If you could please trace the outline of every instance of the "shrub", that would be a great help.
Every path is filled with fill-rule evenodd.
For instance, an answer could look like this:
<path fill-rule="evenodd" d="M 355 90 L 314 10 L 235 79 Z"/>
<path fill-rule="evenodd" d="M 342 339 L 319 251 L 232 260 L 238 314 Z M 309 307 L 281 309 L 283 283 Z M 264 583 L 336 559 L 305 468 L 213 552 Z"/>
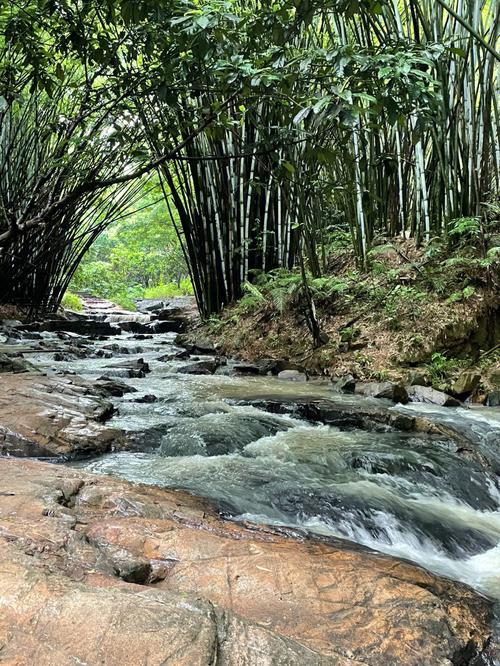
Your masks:
<path fill-rule="evenodd" d="M 83 302 L 79 296 L 69 291 L 67 291 L 64 296 L 62 300 L 61 304 L 63 308 L 79 312 L 83 310 Z"/>

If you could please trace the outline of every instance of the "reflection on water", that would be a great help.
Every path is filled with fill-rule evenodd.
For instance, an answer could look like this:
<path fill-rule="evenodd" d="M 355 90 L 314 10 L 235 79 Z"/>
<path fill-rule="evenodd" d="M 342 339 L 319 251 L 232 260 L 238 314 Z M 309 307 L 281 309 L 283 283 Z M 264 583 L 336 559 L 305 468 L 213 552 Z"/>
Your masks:
<path fill-rule="evenodd" d="M 176 375 L 176 367 L 186 361 L 160 362 L 159 357 L 172 350 L 172 335 L 139 342 L 126 335 L 118 338 L 120 346 L 129 347 L 149 363 L 153 372 L 143 379 L 126 380 L 140 391 L 117 402 L 120 412 L 114 419 L 114 425 L 143 434 L 143 451 L 114 453 L 77 465 L 90 471 L 116 475 L 130 480 L 191 491 L 214 501 L 226 514 L 245 520 L 302 526 L 314 532 L 349 539 L 385 553 L 412 560 L 435 571 L 466 582 L 500 599 L 500 491 L 495 466 L 500 454 L 500 410 L 455 410 L 420 405 L 398 406 L 393 409 L 420 414 L 467 435 L 494 467 L 491 471 L 459 456 L 446 438 L 403 433 L 347 430 L 304 422 L 288 416 L 276 416 L 240 402 L 257 398 L 308 399 L 331 397 L 348 405 L 363 403 L 361 398 L 334 395 L 327 384 L 296 384 L 269 378 Z M 105 374 L 113 359 L 96 358 L 54 362 L 49 355 L 39 355 L 37 364 L 73 371 L 91 378 Z M 159 400 L 151 405 L 135 402 L 137 395 L 153 393 Z M 97 343 L 101 348 L 110 341 Z"/>

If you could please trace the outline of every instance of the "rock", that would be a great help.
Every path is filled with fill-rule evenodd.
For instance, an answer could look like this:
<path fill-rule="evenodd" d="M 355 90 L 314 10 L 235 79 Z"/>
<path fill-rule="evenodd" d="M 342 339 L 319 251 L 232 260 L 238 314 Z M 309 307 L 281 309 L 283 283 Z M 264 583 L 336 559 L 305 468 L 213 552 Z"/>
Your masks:
<path fill-rule="evenodd" d="M 138 358 L 140 359 L 128 360 L 111 364 L 113 365 L 106 366 L 107 374 L 111 376 L 124 376 L 130 378 L 144 378 L 150 371 L 149 364 L 145 362 L 143 358 Z"/>
<path fill-rule="evenodd" d="M 198 361 L 187 365 L 181 366 L 175 371 L 178 373 L 186 374 L 203 375 L 211 375 L 216 371 L 220 364 L 219 360 L 207 360 L 203 361 Z"/>
<path fill-rule="evenodd" d="M 233 365 L 232 369 L 235 374 L 246 375 L 255 375 L 266 374 L 262 373 L 262 369 L 258 365 L 241 363 L 236 363 L 238 364 Z"/>
<path fill-rule="evenodd" d="M 101 376 L 92 384 L 97 392 L 104 397 L 121 397 L 128 393 L 137 392 L 137 389 L 115 378 L 113 379 L 106 376 Z"/>
<path fill-rule="evenodd" d="M 288 381 L 301 382 L 306 382 L 308 379 L 305 373 L 301 372 L 298 370 L 284 370 L 278 373 L 278 380 Z"/>
<path fill-rule="evenodd" d="M 130 333 L 141 334 L 151 334 L 152 332 L 151 328 L 149 323 L 145 323 L 137 321 L 120 321 L 119 325 L 122 331 Z"/>
<path fill-rule="evenodd" d="M 433 404 L 446 407 L 456 407 L 463 406 L 461 402 L 455 398 L 443 392 L 438 391 L 430 387 L 419 386 L 407 387 L 408 397 L 411 402 L 417 402 Z"/>
<path fill-rule="evenodd" d="M 429 380 L 427 375 L 424 370 L 413 370 L 408 373 L 406 383 L 411 386 L 425 386 L 429 385 Z"/>
<path fill-rule="evenodd" d="M 490 370 L 489 376 L 489 380 L 492 385 L 496 388 L 500 388 L 500 366 L 497 366 Z"/>
<path fill-rule="evenodd" d="M 390 382 L 371 382 L 363 384 L 356 384 L 355 392 L 368 397 L 381 398 L 379 399 L 385 398 L 397 403 L 405 404 L 408 403 L 409 399 L 407 391 L 403 385 Z"/>
<path fill-rule="evenodd" d="M 487 395 L 485 402 L 486 406 L 491 407 L 500 407 L 500 390 L 494 390 Z"/>
<path fill-rule="evenodd" d="M 158 399 L 155 395 L 151 394 L 146 394 L 146 395 L 139 397 L 134 400 L 134 402 L 141 403 L 155 403 Z"/>
<path fill-rule="evenodd" d="M 182 350 L 182 351 L 166 354 L 158 358 L 159 361 L 164 362 L 168 362 L 176 360 L 181 360 L 189 358 L 191 356 L 187 350 Z"/>
<path fill-rule="evenodd" d="M 41 331 L 56 332 L 60 331 L 74 333 L 83 336 L 107 336 L 116 335 L 119 331 L 118 327 L 107 322 L 100 322 L 93 319 L 81 319 L 79 320 L 50 320 L 27 327 L 27 330 L 36 330 Z"/>
<path fill-rule="evenodd" d="M 216 353 L 215 346 L 209 339 L 201 337 L 194 338 L 194 339 L 186 335 L 178 335 L 175 339 L 175 344 L 186 349 L 190 354 L 206 354 L 211 355 Z"/>
<path fill-rule="evenodd" d="M 139 312 L 152 313 L 157 313 L 163 310 L 165 305 L 163 299 L 136 299 L 135 302 L 136 307 Z"/>
<path fill-rule="evenodd" d="M 0 373 L 24 373 L 28 372 L 32 373 L 36 373 L 37 369 L 29 362 L 22 358 L 11 357 L 11 356 L 1 353 L 0 354 Z"/>
<path fill-rule="evenodd" d="M 27 374 L 18 375 L 0 375 L 0 454 L 17 456 L 72 457 L 106 452 L 114 448 L 123 447 L 125 443 L 123 431 L 103 425 L 115 413 L 112 403 L 105 401 L 91 383 L 78 378 Z"/>
<path fill-rule="evenodd" d="M 180 333 L 186 330 L 186 324 L 184 320 L 163 320 L 161 321 L 156 321 L 151 323 L 148 327 L 150 331 L 156 334 L 160 334 L 173 332 L 174 333 Z"/>
<path fill-rule="evenodd" d="M 453 385 L 452 390 L 453 394 L 465 398 L 474 393 L 478 387 L 481 380 L 481 375 L 472 371 L 466 371 L 460 375 Z"/>
<path fill-rule="evenodd" d="M 76 664 L 204 666 L 217 663 L 226 666 L 299 666 L 429 666 L 479 663 L 480 654 L 488 664 L 493 604 L 464 585 L 439 577 L 413 565 L 341 541 L 313 539 L 289 529 L 241 525 L 221 520 L 208 504 L 185 493 L 146 487 L 42 463 L 0 459 L 0 606 L 0 641 L 3 663 L 69 666 Z"/>
<path fill-rule="evenodd" d="M 348 375 L 340 378 L 333 382 L 333 389 L 343 393 L 354 394 L 356 386 L 356 380 L 352 375 Z"/>

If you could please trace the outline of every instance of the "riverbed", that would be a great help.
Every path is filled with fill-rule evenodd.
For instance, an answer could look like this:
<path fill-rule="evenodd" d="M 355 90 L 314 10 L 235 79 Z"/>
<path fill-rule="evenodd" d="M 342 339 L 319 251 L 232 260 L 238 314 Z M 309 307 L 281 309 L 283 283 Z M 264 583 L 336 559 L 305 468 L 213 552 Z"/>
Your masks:
<path fill-rule="evenodd" d="M 225 516 L 240 521 L 291 526 L 300 530 L 350 540 L 380 552 L 413 561 L 437 573 L 467 583 L 484 594 L 500 600 L 500 488 L 498 473 L 500 442 L 500 408 L 441 408 L 428 405 L 393 405 L 388 402 L 335 393 L 328 382 L 294 383 L 271 377 L 234 376 L 226 365 L 213 375 L 195 375 L 178 372 L 188 361 L 172 358 L 178 351 L 172 333 L 139 340 L 131 334 L 123 334 L 94 342 L 94 357 L 54 361 L 53 353 L 34 354 L 30 360 L 46 372 L 72 372 L 92 380 L 102 376 L 117 377 L 137 390 L 113 401 L 118 411 L 109 423 L 126 431 L 139 442 L 133 451 L 112 452 L 97 458 L 70 463 L 87 471 L 172 489 L 184 489 L 212 501 Z M 294 401 L 310 401 L 332 399 L 352 409 L 382 405 L 396 412 L 421 415 L 438 424 L 446 424 L 463 433 L 481 455 L 471 460 L 449 437 L 383 428 L 369 429 L 326 425 L 299 418 L 292 408 L 287 413 L 275 414 L 265 408 L 266 401 L 285 402 L 293 407 Z M 127 371 L 113 365 L 141 357 L 152 371 L 143 378 L 126 378 Z M 108 351 L 114 344 L 113 359 L 95 356 Z M 53 334 L 43 334 L 49 341 Z"/>

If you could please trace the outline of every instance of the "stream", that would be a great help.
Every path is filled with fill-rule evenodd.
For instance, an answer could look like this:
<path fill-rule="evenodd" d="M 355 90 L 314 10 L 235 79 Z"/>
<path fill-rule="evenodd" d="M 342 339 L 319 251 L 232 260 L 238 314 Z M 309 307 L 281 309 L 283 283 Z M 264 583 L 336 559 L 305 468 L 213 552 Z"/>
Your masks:
<path fill-rule="evenodd" d="M 172 333 L 141 340 L 124 333 L 92 344 L 95 352 L 107 353 L 110 344 L 116 344 L 112 359 L 97 357 L 54 361 L 51 353 L 40 353 L 29 359 L 48 372 L 72 372 L 92 380 L 103 375 L 119 378 L 138 390 L 114 401 L 118 411 L 109 424 L 125 429 L 137 441 L 136 451 L 110 453 L 95 459 L 70 463 L 89 472 L 118 476 L 127 480 L 176 489 L 183 489 L 211 500 L 224 515 L 236 520 L 293 526 L 318 534 L 350 540 L 380 552 L 410 560 L 438 573 L 464 582 L 500 601 L 500 408 L 449 409 L 424 405 L 394 406 L 383 401 L 334 393 L 329 384 L 284 382 L 272 377 L 251 377 L 226 374 L 194 375 L 175 372 L 186 360 L 158 360 L 177 351 Z M 460 456 L 453 442 L 445 436 L 330 426 L 308 422 L 293 413 L 275 414 L 249 403 L 268 400 L 292 402 L 327 398 L 350 408 L 363 405 L 388 407 L 406 414 L 420 414 L 430 420 L 452 426 L 472 439 L 492 468 Z M 141 357 L 150 365 L 151 371 L 145 378 L 129 379 L 124 368 L 109 368 L 113 364 Z M 145 395 L 154 395 L 155 402 L 137 402 Z M 56 339 L 54 334 L 45 333 L 46 339 Z"/>

